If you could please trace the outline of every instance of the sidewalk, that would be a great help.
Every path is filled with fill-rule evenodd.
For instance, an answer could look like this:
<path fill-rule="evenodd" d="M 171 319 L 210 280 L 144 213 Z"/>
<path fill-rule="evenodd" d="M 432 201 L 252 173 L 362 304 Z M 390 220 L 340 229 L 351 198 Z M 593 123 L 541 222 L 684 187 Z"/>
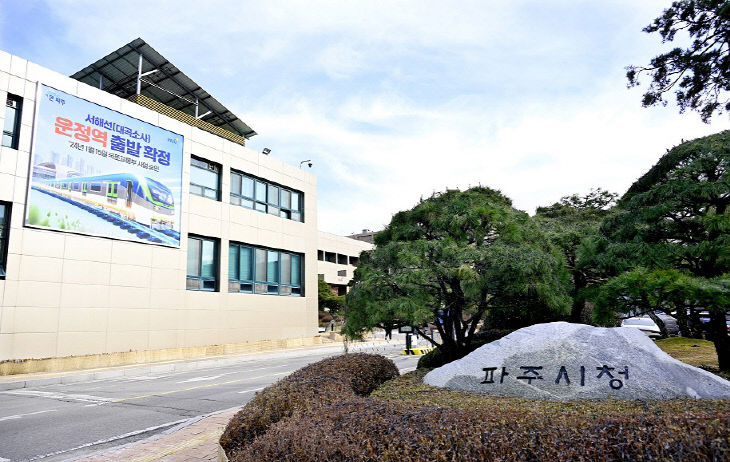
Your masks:
<path fill-rule="evenodd" d="M 233 408 L 216 413 L 191 423 L 187 423 L 169 430 L 163 433 L 144 440 L 109 449 L 78 459 L 71 459 L 77 462 L 95 462 L 114 461 L 137 462 L 151 462 L 155 461 L 172 462 L 218 461 L 218 440 L 229 420 L 241 408 Z"/>
<path fill-rule="evenodd" d="M 264 359 L 268 357 L 295 356 L 304 354 L 308 351 L 321 351 L 344 352 L 342 342 L 334 342 L 317 345 L 287 348 L 257 352 L 210 356 L 204 358 L 172 360 L 129 365 L 113 366 L 89 369 L 84 369 L 54 372 L 43 372 L 0 376 L 0 391 L 31 387 L 35 387 L 117 377 L 132 377 L 153 374 L 187 371 L 211 367 L 230 365 L 257 359 Z M 375 353 L 391 343 L 383 339 L 374 339 L 363 342 L 350 343 L 349 347 L 352 352 L 360 351 Z"/>

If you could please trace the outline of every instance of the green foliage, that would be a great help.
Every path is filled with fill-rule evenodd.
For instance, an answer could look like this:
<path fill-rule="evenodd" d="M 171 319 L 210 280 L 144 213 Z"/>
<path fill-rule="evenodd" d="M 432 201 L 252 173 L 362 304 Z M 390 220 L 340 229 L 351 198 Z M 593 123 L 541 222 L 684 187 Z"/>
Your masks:
<path fill-rule="evenodd" d="M 628 66 L 626 75 L 630 87 L 639 85 L 641 75 L 645 73 L 651 76 L 650 84 L 642 99 L 642 105 L 646 107 L 658 104 L 665 105 L 664 95 L 673 90 L 681 113 L 688 109 L 698 111 L 703 121 L 708 123 L 714 112 L 730 111 L 730 100 L 726 97 L 730 85 L 730 3 L 725 0 L 676 0 L 651 24 L 643 29 L 647 33 L 660 33 L 663 43 L 672 42 L 679 31 L 685 31 L 692 41 L 687 48 L 676 47 L 669 51 L 653 58 L 647 66 Z"/>
<path fill-rule="evenodd" d="M 568 270 L 571 276 L 572 287 L 571 294 L 573 298 L 570 320 L 574 322 L 587 322 L 583 315 L 588 288 L 605 281 L 586 258 L 579 258 L 584 253 L 583 248 L 586 242 L 596 237 L 601 220 L 610 214 L 616 201 L 617 194 L 597 188 L 591 190 L 586 196 L 573 195 L 564 197 L 558 202 L 550 206 L 537 208 L 535 219 L 537 223 L 555 245 L 563 252 Z"/>
<path fill-rule="evenodd" d="M 377 386 L 399 375 L 398 369 L 392 361 L 381 356 L 358 353 L 332 357 L 306 366 L 260 392 L 235 415 L 228 424 L 220 439 L 220 444 L 232 460 L 251 460 L 251 453 L 248 447 L 259 437 L 270 431 L 275 424 L 292 416 L 330 403 L 369 395 Z"/>
<path fill-rule="evenodd" d="M 725 325 L 725 314 L 730 306 L 726 301 L 730 286 L 727 275 L 730 271 L 730 146 L 730 130 L 685 143 L 669 151 L 647 173 L 634 183 L 619 203 L 618 211 L 606 218 L 601 227 L 601 237 L 586 247 L 586 258 L 608 275 L 620 277 L 602 289 L 602 315 L 606 315 L 609 302 L 622 311 L 639 305 L 643 309 L 650 306 L 701 307 L 710 311 L 710 334 L 715 344 L 721 370 L 730 370 L 730 342 Z M 680 309 L 677 313 L 681 318 L 686 312 Z"/>
<path fill-rule="evenodd" d="M 318 279 L 318 303 L 319 311 L 324 312 L 326 307 L 331 313 L 338 313 L 344 306 L 345 296 L 337 296 L 333 294 L 329 285 L 323 279 Z"/>
<path fill-rule="evenodd" d="M 448 358 L 454 358 L 469 350 L 472 336 L 482 318 L 491 327 L 518 327 L 553 319 L 569 307 L 568 278 L 560 253 L 525 213 L 512 209 L 510 200 L 497 191 L 479 186 L 463 192 L 453 190 L 433 195 L 410 210 L 397 213 L 387 227 L 375 236 L 376 249 L 361 254 L 352 289 L 347 296 L 345 333 L 354 338 L 364 330 L 385 324 L 422 326 L 426 321 L 434 324 L 439 331 L 441 343 L 434 342 Z"/>

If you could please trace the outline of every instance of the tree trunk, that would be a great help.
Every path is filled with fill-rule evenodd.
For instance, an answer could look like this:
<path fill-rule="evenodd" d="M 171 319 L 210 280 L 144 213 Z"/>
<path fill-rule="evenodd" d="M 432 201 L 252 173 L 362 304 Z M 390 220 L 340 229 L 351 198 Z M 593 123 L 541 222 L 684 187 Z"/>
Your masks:
<path fill-rule="evenodd" d="M 709 327 L 710 339 L 714 344 L 718 358 L 719 368 L 722 371 L 730 371 L 730 338 L 727 333 L 726 314 L 724 310 L 717 309 L 715 310 L 710 310 L 710 320 Z"/>
<path fill-rule="evenodd" d="M 655 323 L 658 326 L 660 330 L 661 335 L 664 339 L 668 337 L 668 332 L 666 328 L 665 324 L 662 319 L 657 316 L 653 311 L 648 311 L 647 314 Z"/>

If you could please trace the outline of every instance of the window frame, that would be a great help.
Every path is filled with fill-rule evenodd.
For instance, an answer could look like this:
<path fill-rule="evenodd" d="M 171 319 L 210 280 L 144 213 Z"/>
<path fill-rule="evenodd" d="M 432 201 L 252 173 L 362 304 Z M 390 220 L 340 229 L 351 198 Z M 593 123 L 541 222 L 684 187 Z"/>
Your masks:
<path fill-rule="evenodd" d="M 23 97 L 11 93 L 7 93 L 5 105 L 5 118 L 3 124 L 2 136 L 0 140 L 0 145 L 17 150 L 19 145 L 20 132 L 22 119 Z M 15 110 L 15 118 L 14 125 L 11 132 L 5 131 L 5 123 L 8 116 L 8 111 L 11 109 Z M 14 101 L 18 107 L 12 109 L 7 103 L 11 101 Z M 10 138 L 10 144 L 5 144 L 4 140 L 6 136 Z"/>
<path fill-rule="evenodd" d="M 229 260 L 228 289 L 229 293 L 239 293 L 264 295 L 304 297 L 304 276 L 303 267 L 304 255 L 300 253 L 260 246 L 234 241 L 229 241 L 229 259 L 233 248 L 237 248 L 240 256 L 240 248 L 247 248 L 251 250 L 251 259 L 250 263 L 251 279 L 241 280 L 239 275 L 231 275 L 231 266 Z M 285 256 L 289 256 L 289 275 L 288 282 L 282 282 L 282 264 Z M 276 256 L 275 270 L 276 274 L 272 276 L 269 275 L 271 261 L 270 260 L 271 253 Z M 294 263 L 298 259 L 298 283 L 294 283 Z M 256 267 L 261 263 L 263 264 L 264 274 L 259 274 Z M 242 284 L 251 284 L 251 290 L 241 290 Z M 259 253 L 263 254 L 264 261 L 260 262 Z M 240 272 L 240 259 L 238 264 Z"/>
<path fill-rule="evenodd" d="M 231 186 L 230 197 L 230 201 L 231 205 L 239 206 L 267 214 L 287 219 L 292 221 L 304 223 L 304 215 L 303 211 L 304 205 L 304 193 L 298 190 L 231 168 L 230 170 L 231 178 L 230 182 Z M 244 183 L 246 180 L 253 181 L 253 188 L 251 196 L 244 195 Z M 234 191 L 233 186 L 234 183 L 233 178 L 234 175 L 240 176 L 240 191 Z M 282 204 L 282 198 L 287 192 L 289 195 L 289 206 L 285 208 Z M 262 185 L 265 197 L 261 198 L 257 196 L 257 186 Z M 295 194 L 298 199 L 297 208 L 292 207 Z M 270 193 L 275 188 L 277 197 L 273 198 Z M 292 218 L 298 214 L 299 220 Z"/>
<path fill-rule="evenodd" d="M 7 274 L 7 260 L 9 245 L 10 229 L 12 210 L 12 202 L 0 201 L 0 207 L 3 207 L 5 210 L 3 215 L 5 219 L 0 219 L 0 280 L 5 279 Z"/>
<path fill-rule="evenodd" d="M 193 191 L 193 188 L 190 188 L 190 194 L 209 199 L 219 201 L 221 201 L 222 179 L 222 166 L 219 164 L 191 154 L 190 169 L 191 167 L 190 178 L 190 186 L 194 186 L 202 189 L 202 194 Z M 217 179 L 217 186 L 215 190 L 207 186 L 196 183 L 193 182 L 193 178 L 192 169 L 195 168 L 209 172 L 215 172 Z M 206 195 L 206 191 L 215 191 L 215 199 Z M 206 164 L 206 167 L 194 164 L 196 162 Z M 215 167 L 215 171 L 211 169 L 210 166 Z"/>
<path fill-rule="evenodd" d="M 190 275 L 186 264 L 186 290 L 209 292 L 219 292 L 220 257 L 219 254 L 220 250 L 219 239 L 192 234 L 188 234 L 188 240 L 187 257 L 189 263 L 190 255 L 190 240 L 197 240 L 201 242 L 200 249 L 197 259 L 197 269 L 198 275 Z M 213 277 L 202 276 L 203 254 L 203 242 L 213 242 Z M 198 287 L 196 288 L 191 286 L 191 281 L 197 281 Z M 205 283 L 213 282 L 213 288 L 205 287 Z"/>

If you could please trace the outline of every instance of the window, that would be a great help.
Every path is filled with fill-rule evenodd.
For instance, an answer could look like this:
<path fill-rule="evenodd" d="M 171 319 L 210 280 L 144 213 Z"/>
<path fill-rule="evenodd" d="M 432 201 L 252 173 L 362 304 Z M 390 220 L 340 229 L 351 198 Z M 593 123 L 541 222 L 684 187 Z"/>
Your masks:
<path fill-rule="evenodd" d="M 215 200 L 220 200 L 220 173 L 221 169 L 220 165 L 201 159 L 195 157 L 191 157 L 190 193 Z"/>
<path fill-rule="evenodd" d="M 235 171 L 231 171 L 231 204 L 237 205 L 300 222 L 302 221 L 302 192 L 290 190 L 282 186 Z"/>
<path fill-rule="evenodd" d="M 229 292 L 251 293 L 288 296 L 302 296 L 301 274 L 302 268 L 301 261 L 302 255 L 278 250 L 262 248 L 236 243 L 231 243 L 229 249 Z"/>
<path fill-rule="evenodd" d="M 246 246 L 232 243 L 229 247 L 229 292 L 237 292 L 252 293 L 254 285 L 254 257 L 253 248 Z"/>
<path fill-rule="evenodd" d="M 187 281 L 186 288 L 189 290 L 214 291 L 218 289 L 217 285 L 218 253 L 218 244 L 217 240 L 196 236 L 188 236 L 188 243 L 187 266 Z"/>
<path fill-rule="evenodd" d="M 347 275 L 347 270 L 338 270 L 338 272 L 337 272 L 339 277 L 346 277 Z"/>
<path fill-rule="evenodd" d="M 18 149 L 18 144 L 21 120 L 22 98 L 12 94 L 7 94 L 5 117 L 2 138 L 2 146 Z"/>
<path fill-rule="evenodd" d="M 9 203 L 0 202 L 0 279 L 5 278 L 6 274 L 8 243 L 10 220 L 10 213 L 11 207 Z"/>
<path fill-rule="evenodd" d="M 332 252 L 325 252 L 325 261 L 333 263 L 336 263 L 336 254 Z"/>
<path fill-rule="evenodd" d="M 349 259 L 349 264 L 353 266 L 357 266 L 357 265 L 359 261 L 359 257 L 350 256 Z"/>
<path fill-rule="evenodd" d="M 343 265 L 347 265 L 348 263 L 348 259 L 346 255 L 338 254 L 337 255 L 337 263 Z"/>
<path fill-rule="evenodd" d="M 320 261 L 324 261 L 324 251 L 322 250 L 318 250 L 318 260 Z"/>

